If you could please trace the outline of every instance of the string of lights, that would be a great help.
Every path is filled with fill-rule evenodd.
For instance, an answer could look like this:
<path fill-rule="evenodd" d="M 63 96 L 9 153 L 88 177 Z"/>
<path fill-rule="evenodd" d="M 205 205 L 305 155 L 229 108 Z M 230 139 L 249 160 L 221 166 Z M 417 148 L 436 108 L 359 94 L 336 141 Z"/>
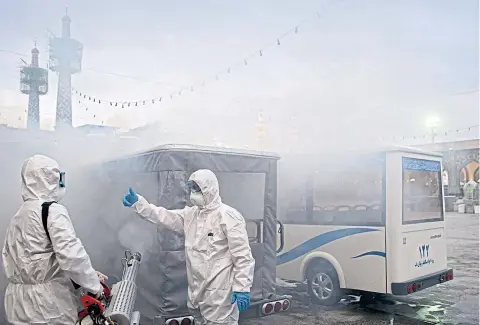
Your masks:
<path fill-rule="evenodd" d="M 385 142 L 390 141 L 396 142 L 397 141 L 406 141 L 427 139 L 433 135 L 430 133 L 423 133 L 425 134 L 411 135 L 404 135 L 400 136 L 396 135 L 390 136 L 381 136 L 380 139 Z M 452 129 L 435 131 L 434 134 L 435 137 L 445 136 L 449 136 L 449 135 L 462 133 L 469 132 L 480 127 L 480 123 L 475 125 L 471 125 L 466 127 L 463 127 Z M 79 99 L 78 103 L 84 107 L 87 112 L 89 110 L 88 106 L 83 102 Z M 134 104 L 130 103 L 121 103 L 122 107 L 126 105 L 131 104 L 132 105 L 126 107 L 130 107 Z M 91 112 L 93 117 L 95 120 L 97 116 L 95 112 Z M 136 102 L 134 106 L 142 105 L 146 105 L 142 103 Z M 469 91 L 464 93 L 470 93 L 474 91 Z M 98 100 L 98 103 L 101 104 L 101 100 Z M 102 119 L 101 123 L 104 124 L 104 122 Z M 113 105 L 118 104 L 117 102 Z"/>
<path fill-rule="evenodd" d="M 394 141 L 417 140 L 426 139 L 432 135 L 431 133 L 426 133 L 424 134 L 419 135 L 399 136 L 383 136 L 381 137 L 382 141 L 390 141 L 390 140 Z M 434 132 L 434 136 L 436 137 L 441 136 L 448 136 L 454 134 L 462 133 L 465 132 L 469 132 L 480 127 L 480 124 L 475 124 L 477 125 L 473 125 L 465 127 L 436 132 Z"/>
<path fill-rule="evenodd" d="M 89 106 L 87 101 L 99 104 L 109 104 L 107 105 L 123 108 L 128 108 L 141 106 L 146 105 L 151 103 L 155 103 L 155 98 L 150 101 L 132 102 L 104 102 L 95 98 L 88 97 L 88 95 L 77 92 L 77 95 L 81 96 L 81 98 L 78 98 L 78 103 L 85 108 L 85 111 L 89 111 Z M 403 135 L 383 136 L 379 136 L 380 139 L 385 142 L 390 141 L 402 141 L 419 140 L 426 139 L 432 136 L 431 132 L 421 134 L 413 135 Z M 459 128 L 444 130 L 439 130 L 434 132 L 434 137 L 448 136 L 454 134 L 469 132 L 480 127 L 480 124 L 477 124 Z M 453 93 L 447 96 L 464 95 L 479 92 L 477 88 L 476 90 L 471 90 Z M 97 115 L 95 110 L 90 110 L 92 118 L 97 119 Z M 161 102 L 162 98 L 158 98 L 156 102 Z M 100 123 L 104 124 L 103 119 Z M 86 99 L 86 101 L 82 101 L 82 99 Z"/>
<path fill-rule="evenodd" d="M 189 92 L 193 92 L 197 89 L 206 86 L 211 81 L 217 82 L 223 77 L 231 74 L 236 68 L 247 67 L 251 61 L 251 60 L 264 57 L 265 53 L 265 50 L 274 46 L 277 47 L 281 46 L 285 38 L 300 33 L 300 28 L 316 20 L 323 19 L 318 11 L 313 16 L 300 22 L 286 32 L 277 37 L 259 49 L 252 52 L 242 59 L 219 71 L 209 78 L 205 78 L 201 81 L 193 84 L 187 87 L 182 87 L 168 94 L 151 98 L 134 101 L 110 100 L 106 100 L 72 87 L 73 94 L 78 96 L 78 97 L 96 104 L 106 104 L 115 107 L 123 108 L 143 106 L 150 104 L 160 104 L 166 100 L 170 99 L 171 100 L 177 96 L 181 96 Z"/>

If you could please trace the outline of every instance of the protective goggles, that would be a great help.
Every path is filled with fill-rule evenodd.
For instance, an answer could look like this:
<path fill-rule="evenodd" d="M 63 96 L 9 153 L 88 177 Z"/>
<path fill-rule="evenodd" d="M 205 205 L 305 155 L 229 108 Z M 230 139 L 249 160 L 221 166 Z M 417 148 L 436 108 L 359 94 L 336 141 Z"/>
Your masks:
<path fill-rule="evenodd" d="M 198 184 L 193 181 L 190 180 L 185 183 L 185 184 L 189 192 L 196 193 L 200 193 L 201 191 L 200 186 L 199 188 Z"/>
<path fill-rule="evenodd" d="M 66 187 L 65 186 L 65 172 L 60 172 L 60 177 L 59 186 L 62 188 Z"/>

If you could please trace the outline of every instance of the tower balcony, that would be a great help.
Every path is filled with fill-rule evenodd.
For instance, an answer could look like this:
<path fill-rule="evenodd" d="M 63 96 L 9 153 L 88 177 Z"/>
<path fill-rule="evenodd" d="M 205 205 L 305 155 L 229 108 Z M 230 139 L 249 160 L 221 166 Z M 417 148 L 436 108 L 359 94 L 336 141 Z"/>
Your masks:
<path fill-rule="evenodd" d="M 46 69 L 35 67 L 23 67 L 20 72 L 20 89 L 22 93 L 28 94 L 35 90 L 37 92 L 41 95 L 47 94 L 48 90 L 48 72 Z"/>
<path fill-rule="evenodd" d="M 77 73 L 81 71 L 81 65 L 83 50 L 83 45 L 79 42 L 73 39 L 55 37 L 50 39 L 49 48 L 49 67 L 51 71 L 58 72 L 62 72 Z"/>

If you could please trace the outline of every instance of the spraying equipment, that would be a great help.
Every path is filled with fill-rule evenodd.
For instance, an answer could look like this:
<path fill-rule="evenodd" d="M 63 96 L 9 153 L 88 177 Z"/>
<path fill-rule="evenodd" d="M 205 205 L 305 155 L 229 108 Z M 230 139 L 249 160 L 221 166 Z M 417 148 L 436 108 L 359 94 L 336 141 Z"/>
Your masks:
<path fill-rule="evenodd" d="M 139 325 L 140 321 L 140 313 L 133 310 L 136 298 L 137 291 L 137 287 L 135 282 L 141 260 L 141 254 L 137 252 L 133 254 L 129 251 L 125 251 L 125 256 L 122 260 L 123 268 L 122 280 L 113 285 L 111 289 L 105 284 L 101 283 L 104 289 L 99 298 L 87 293 L 81 296 L 82 305 L 84 309 L 79 314 L 79 320 L 76 325 Z"/>

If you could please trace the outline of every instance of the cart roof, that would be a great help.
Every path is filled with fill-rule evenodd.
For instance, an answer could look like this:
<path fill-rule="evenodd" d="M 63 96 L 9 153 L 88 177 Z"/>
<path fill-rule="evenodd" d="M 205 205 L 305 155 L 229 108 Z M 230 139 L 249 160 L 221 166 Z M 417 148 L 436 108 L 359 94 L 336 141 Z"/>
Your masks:
<path fill-rule="evenodd" d="M 178 171 L 204 169 L 209 169 L 215 172 L 238 172 L 242 173 L 255 172 L 261 172 L 263 173 L 271 171 L 271 163 L 275 164 L 280 157 L 274 153 L 270 153 L 238 149 L 221 148 L 204 146 L 176 144 L 163 145 L 129 155 L 110 160 L 104 164 L 119 171 L 128 169 L 140 172 L 167 171 Z"/>
<path fill-rule="evenodd" d="M 384 148 L 380 151 L 387 152 L 398 151 L 402 152 L 418 154 L 441 157 L 444 155 L 438 152 L 429 151 L 422 149 L 414 147 L 404 146 L 392 146 L 387 148 Z"/>
<path fill-rule="evenodd" d="M 186 152 L 202 153 L 213 154 L 221 154 L 243 156 L 247 156 L 268 159 L 280 159 L 279 155 L 275 153 L 240 149 L 225 148 L 221 147 L 203 146 L 198 145 L 176 144 L 166 144 L 164 145 L 157 146 L 150 149 L 135 153 L 129 156 L 123 157 L 126 158 L 142 155 L 170 152 L 176 151 L 177 152 Z"/>

